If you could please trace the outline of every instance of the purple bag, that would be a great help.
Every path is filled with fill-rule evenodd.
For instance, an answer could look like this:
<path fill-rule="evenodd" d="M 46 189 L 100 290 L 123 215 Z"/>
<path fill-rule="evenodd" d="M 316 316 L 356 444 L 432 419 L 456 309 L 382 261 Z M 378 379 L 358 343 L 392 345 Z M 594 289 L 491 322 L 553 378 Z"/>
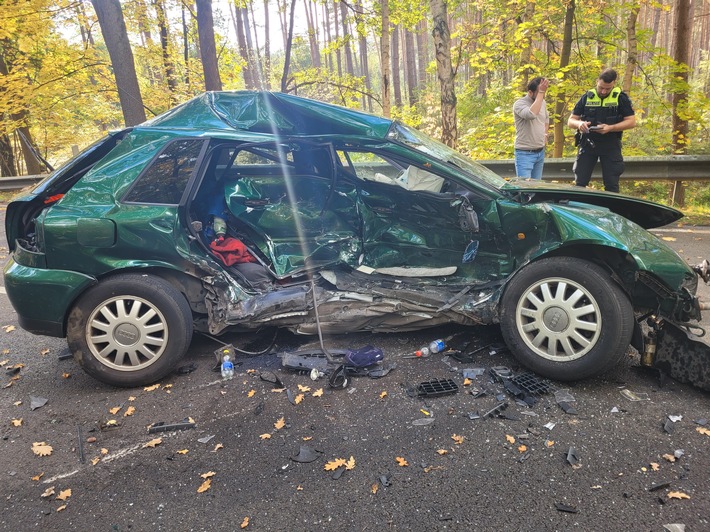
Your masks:
<path fill-rule="evenodd" d="M 366 346 L 355 350 L 348 350 L 345 356 L 345 362 L 347 366 L 359 367 L 359 368 L 373 365 L 385 358 L 382 350 L 371 345 Z"/>

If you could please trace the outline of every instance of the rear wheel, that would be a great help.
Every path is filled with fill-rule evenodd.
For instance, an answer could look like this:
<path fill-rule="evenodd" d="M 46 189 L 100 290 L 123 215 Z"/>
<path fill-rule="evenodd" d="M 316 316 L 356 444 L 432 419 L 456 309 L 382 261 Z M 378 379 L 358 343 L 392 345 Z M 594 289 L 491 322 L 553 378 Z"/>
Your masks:
<path fill-rule="evenodd" d="M 560 380 L 577 380 L 600 374 L 610 369 L 620 361 L 629 346 L 633 330 L 634 316 L 630 301 L 623 291 L 601 267 L 584 260 L 568 257 L 555 257 L 534 262 L 523 269 L 510 281 L 501 301 L 501 329 L 506 342 L 520 363 L 544 376 Z"/>
<path fill-rule="evenodd" d="M 135 274 L 126 274 L 110 278 L 91 288 L 77 303 L 69 316 L 67 336 L 69 345 L 76 359 L 86 372 L 100 381 L 117 386 L 138 386 L 154 382 L 171 372 L 188 349 L 193 329 L 191 309 L 183 295 L 168 282 L 156 276 Z"/>

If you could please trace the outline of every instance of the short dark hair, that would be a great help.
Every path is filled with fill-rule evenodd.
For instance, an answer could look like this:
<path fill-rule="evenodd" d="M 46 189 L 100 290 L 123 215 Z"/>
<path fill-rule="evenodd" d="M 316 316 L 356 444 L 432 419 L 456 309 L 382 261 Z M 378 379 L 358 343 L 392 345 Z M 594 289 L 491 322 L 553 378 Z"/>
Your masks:
<path fill-rule="evenodd" d="M 606 83 L 611 83 L 617 80 L 617 73 L 614 69 L 610 68 L 608 68 L 601 72 L 598 79 L 600 79 Z"/>
<path fill-rule="evenodd" d="M 527 88 L 528 91 L 536 92 L 538 89 L 540 82 L 545 78 L 541 77 L 535 77 L 528 83 Z"/>

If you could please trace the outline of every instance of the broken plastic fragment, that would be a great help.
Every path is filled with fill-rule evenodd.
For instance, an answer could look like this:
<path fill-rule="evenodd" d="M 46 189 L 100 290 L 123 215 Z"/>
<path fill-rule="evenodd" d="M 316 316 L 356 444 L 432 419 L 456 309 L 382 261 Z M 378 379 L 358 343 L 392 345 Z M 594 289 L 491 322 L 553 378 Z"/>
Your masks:
<path fill-rule="evenodd" d="M 375 379 L 383 377 L 387 375 L 387 374 L 398 366 L 394 363 L 386 366 L 379 367 L 371 370 L 367 373 L 368 377 Z"/>
<path fill-rule="evenodd" d="M 216 436 L 212 435 L 209 435 L 202 438 L 199 438 L 197 441 L 200 443 L 206 444 L 207 443 Z"/>
<path fill-rule="evenodd" d="M 664 431 L 669 434 L 672 434 L 674 430 L 674 425 L 672 421 L 668 419 L 664 423 L 663 427 Z"/>
<path fill-rule="evenodd" d="M 459 388 L 457 384 L 450 379 L 435 379 L 433 380 L 424 382 L 419 384 L 417 388 L 417 395 L 420 397 L 426 396 L 427 397 L 433 397 L 457 393 Z"/>
<path fill-rule="evenodd" d="M 562 389 L 554 392 L 554 396 L 557 403 L 566 402 L 566 403 L 575 402 L 575 399 L 567 389 Z"/>
<path fill-rule="evenodd" d="M 613 413 L 618 413 L 619 411 L 618 406 L 617 408 L 616 406 L 612 408 L 610 412 Z"/>
<path fill-rule="evenodd" d="M 434 418 L 433 417 L 429 417 L 427 418 L 422 418 L 416 419 L 412 421 L 412 425 L 419 426 L 424 426 L 432 424 L 434 422 Z"/>
<path fill-rule="evenodd" d="M 578 511 L 576 507 L 572 506 L 562 503 L 557 503 L 556 501 L 555 506 L 558 511 L 570 513 L 578 513 Z"/>
<path fill-rule="evenodd" d="M 469 419 L 473 420 L 478 419 L 481 417 L 478 411 L 476 411 L 468 414 Z"/>
<path fill-rule="evenodd" d="M 675 523 L 671 524 L 664 524 L 663 527 L 667 532 L 685 532 L 686 526 L 685 524 Z"/>
<path fill-rule="evenodd" d="M 483 417 L 489 417 L 500 416 L 503 411 L 508 407 L 508 403 L 499 403 L 499 404 L 495 406 L 495 407 L 484 414 Z"/>
<path fill-rule="evenodd" d="M 552 422 L 550 422 L 546 424 L 543 426 L 549 430 L 551 430 L 555 427 L 556 423 Z"/>
<path fill-rule="evenodd" d="M 48 401 L 48 399 L 46 398 L 35 396 L 30 396 L 31 401 L 30 408 L 33 411 L 45 405 Z"/>
<path fill-rule="evenodd" d="M 313 449 L 305 445 L 301 445 L 299 452 L 297 455 L 291 457 L 291 461 L 292 460 L 299 463 L 310 463 L 316 460 L 320 457 L 321 452 Z"/>
<path fill-rule="evenodd" d="M 664 489 L 668 487 L 670 487 L 671 483 L 670 481 L 663 481 L 665 482 L 656 483 L 652 484 L 648 489 L 649 492 L 658 491 L 656 490 Z"/>
<path fill-rule="evenodd" d="M 683 415 L 667 415 L 668 419 L 672 422 L 675 423 L 682 420 Z"/>
<path fill-rule="evenodd" d="M 569 464 L 573 466 L 573 467 L 579 464 L 579 458 L 576 454 L 576 450 L 572 447 L 571 446 L 568 450 L 566 458 Z"/>
<path fill-rule="evenodd" d="M 184 430 L 188 429 L 195 428 L 195 423 L 187 419 L 183 420 L 184 421 L 173 423 L 158 422 L 151 424 L 148 428 L 148 433 L 151 434 L 161 432 L 166 432 L 176 430 Z"/>
<path fill-rule="evenodd" d="M 462 370 L 463 372 L 463 377 L 466 378 L 472 379 L 485 373 L 485 368 L 482 368 L 479 367 L 475 368 L 466 368 Z"/>
<path fill-rule="evenodd" d="M 572 415 L 576 415 L 577 413 L 576 409 L 570 404 L 568 402 L 564 401 L 558 401 L 558 404 L 563 411 L 567 414 Z"/>

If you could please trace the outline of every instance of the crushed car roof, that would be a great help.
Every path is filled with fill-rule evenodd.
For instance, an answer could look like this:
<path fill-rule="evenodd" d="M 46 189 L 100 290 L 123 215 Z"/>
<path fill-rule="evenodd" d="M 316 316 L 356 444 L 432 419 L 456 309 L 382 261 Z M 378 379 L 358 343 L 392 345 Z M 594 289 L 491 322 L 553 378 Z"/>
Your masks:
<path fill-rule="evenodd" d="M 281 93 L 241 91 L 206 92 L 142 124 L 142 127 L 177 129 L 222 130 L 226 129 L 285 135 L 325 135 L 332 134 L 365 136 L 377 138 L 384 138 L 392 124 L 392 120 L 317 101 Z"/>

